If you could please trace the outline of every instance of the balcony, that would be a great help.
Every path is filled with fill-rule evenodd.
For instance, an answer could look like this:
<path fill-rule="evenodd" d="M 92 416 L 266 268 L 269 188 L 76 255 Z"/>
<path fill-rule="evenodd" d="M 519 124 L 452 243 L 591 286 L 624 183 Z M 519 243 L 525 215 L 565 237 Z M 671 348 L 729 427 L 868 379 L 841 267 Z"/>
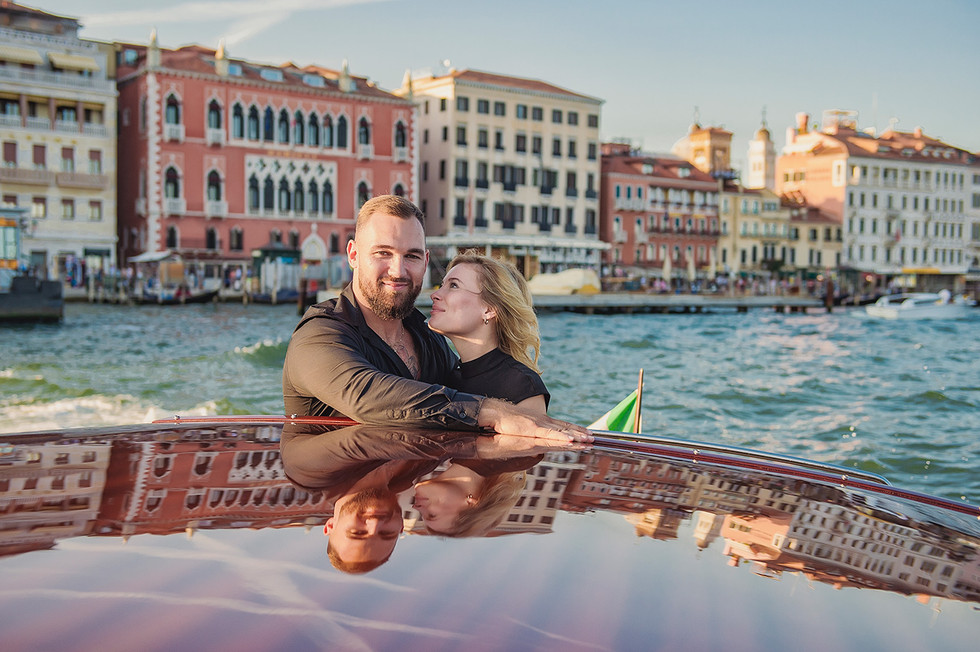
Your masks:
<path fill-rule="evenodd" d="M 357 151 L 357 158 L 360 160 L 369 160 L 373 158 L 373 144 L 358 144 Z"/>
<path fill-rule="evenodd" d="M 567 188 L 566 191 L 565 196 L 569 198 L 577 198 L 578 196 L 578 192 L 576 188 Z"/>
<path fill-rule="evenodd" d="M 35 69 L 17 68 L 10 66 L 0 66 L 0 80 L 8 80 L 24 82 L 34 86 L 39 84 L 48 85 L 52 84 L 75 89 L 85 89 L 98 90 L 111 93 L 115 88 L 114 82 L 106 79 L 93 76 L 85 76 L 74 73 L 53 72 Z"/>
<path fill-rule="evenodd" d="M 0 126 L 5 127 L 21 128 L 23 122 L 21 116 L 18 114 L 0 114 Z"/>
<path fill-rule="evenodd" d="M 56 174 L 56 182 L 58 186 L 76 188 L 103 190 L 108 187 L 108 178 L 106 175 L 71 172 L 61 172 Z"/>
<path fill-rule="evenodd" d="M 108 135 L 105 125 L 96 123 L 84 123 L 83 128 L 83 133 L 86 135 L 104 137 Z"/>
<path fill-rule="evenodd" d="M 486 190 L 489 188 L 489 182 L 486 178 L 480 179 L 479 178 L 475 180 L 475 186 L 477 189 Z"/>
<path fill-rule="evenodd" d="M 596 233 L 596 226 L 594 225 L 589 225 L 587 224 L 584 228 L 584 234 L 587 235 L 595 235 Z"/>
<path fill-rule="evenodd" d="M 465 188 L 469 186 L 469 181 L 468 177 L 455 177 L 454 182 L 456 187 L 460 187 Z"/>
<path fill-rule="evenodd" d="M 23 184 L 48 186 L 55 180 L 55 173 L 44 169 L 36 169 L 12 167 L 0 167 L 0 181 Z"/>
<path fill-rule="evenodd" d="M 398 148 L 397 145 L 394 149 L 394 153 L 393 157 L 395 163 L 402 162 L 407 162 L 409 159 L 408 148 L 403 146 Z"/>
<path fill-rule="evenodd" d="M 541 186 L 540 189 L 540 194 L 549 196 L 552 194 L 553 188 L 554 187 L 548 186 Z"/>
<path fill-rule="evenodd" d="M 69 133 L 80 133 L 80 126 L 77 121 L 61 120 L 55 120 L 55 130 L 60 132 Z"/>
<path fill-rule="evenodd" d="M 135 210 L 136 214 L 145 216 L 147 213 L 147 200 L 144 196 L 136 199 L 135 204 Z"/>
<path fill-rule="evenodd" d="M 228 213 L 228 205 L 227 201 L 219 200 L 209 200 L 205 202 L 205 214 L 207 218 L 220 218 L 227 217 Z"/>
<path fill-rule="evenodd" d="M 182 198 L 164 198 L 164 213 L 167 215 L 175 215 L 180 216 L 186 213 L 186 200 Z"/>
<path fill-rule="evenodd" d="M 614 231 L 613 236 L 613 241 L 617 243 L 625 243 L 628 239 L 628 235 L 627 231 L 621 229 Z"/>
<path fill-rule="evenodd" d="M 503 184 L 503 190 L 506 192 L 515 192 L 517 187 L 517 183 L 512 181 L 508 182 L 506 180 Z"/>
<path fill-rule="evenodd" d="M 185 137 L 185 130 L 183 124 L 172 124 L 168 123 L 164 125 L 164 139 L 169 142 L 183 142 Z"/>
<path fill-rule="evenodd" d="M 501 228 L 506 231 L 513 231 L 515 228 L 515 220 L 506 220 L 501 222 Z"/>
<path fill-rule="evenodd" d="M 597 199 L 597 191 L 593 189 L 586 189 L 584 195 L 586 199 L 593 200 Z"/>
<path fill-rule="evenodd" d="M 573 223 L 567 223 L 564 228 L 564 232 L 567 234 L 573 235 L 577 234 L 577 226 Z"/>
<path fill-rule="evenodd" d="M 207 146 L 222 146 L 225 142 L 225 135 L 223 130 L 219 128 L 207 128 L 205 136 Z"/>
<path fill-rule="evenodd" d="M 458 215 L 453 218 L 453 227 L 463 227 L 465 228 L 468 224 L 467 218 L 464 216 Z"/>
<path fill-rule="evenodd" d="M 543 233 L 547 233 L 552 231 L 551 224 L 546 218 L 542 221 L 538 223 L 539 231 Z"/>
<path fill-rule="evenodd" d="M 474 227 L 478 229 L 485 229 L 489 226 L 486 218 L 482 217 L 477 217 L 474 221 Z"/>
<path fill-rule="evenodd" d="M 51 122 L 48 118 L 28 117 L 25 120 L 25 126 L 27 129 L 40 130 L 50 130 L 52 127 Z"/>

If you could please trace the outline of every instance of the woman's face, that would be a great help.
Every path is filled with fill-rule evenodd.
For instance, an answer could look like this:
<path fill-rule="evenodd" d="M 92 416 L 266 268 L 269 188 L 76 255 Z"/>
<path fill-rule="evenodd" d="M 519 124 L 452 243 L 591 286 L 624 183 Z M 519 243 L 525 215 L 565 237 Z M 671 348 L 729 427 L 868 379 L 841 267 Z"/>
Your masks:
<path fill-rule="evenodd" d="M 415 485 L 413 506 L 419 513 L 428 528 L 436 532 L 445 532 L 450 530 L 463 510 L 472 505 L 463 489 L 455 482 L 434 479 L 424 481 Z"/>
<path fill-rule="evenodd" d="M 434 331 L 450 337 L 471 335 L 484 326 L 484 319 L 493 316 L 493 310 L 481 299 L 482 281 L 479 269 L 475 264 L 463 263 L 455 266 L 448 272 L 441 287 L 431 294 L 432 306 L 428 325 Z"/>

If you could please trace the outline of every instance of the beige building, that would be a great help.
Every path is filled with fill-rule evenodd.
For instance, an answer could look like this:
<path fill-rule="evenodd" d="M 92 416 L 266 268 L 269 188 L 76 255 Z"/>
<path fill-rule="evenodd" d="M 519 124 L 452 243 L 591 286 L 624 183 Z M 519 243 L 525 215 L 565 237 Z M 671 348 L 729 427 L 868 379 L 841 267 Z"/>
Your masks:
<path fill-rule="evenodd" d="M 419 180 L 421 207 L 425 213 L 428 242 L 436 258 L 450 257 L 459 249 L 475 246 L 512 259 L 529 278 L 539 271 L 556 271 L 569 267 L 599 268 L 601 251 L 607 247 L 598 237 L 600 159 L 599 132 L 602 100 L 535 80 L 471 70 L 451 70 L 443 76 L 407 77 L 397 94 L 414 99 L 418 108 Z"/>
<path fill-rule="evenodd" d="M 688 134 L 672 146 L 672 153 L 686 160 L 700 170 L 717 178 L 731 178 L 731 144 L 732 132 L 719 127 L 703 127 L 695 121 L 691 126 Z"/>
<path fill-rule="evenodd" d="M 4 151 L 0 173 L 0 200 L 6 205 L 30 208 L 21 246 L 28 263 L 41 277 L 60 278 L 80 286 L 88 275 L 116 264 L 116 96 L 112 47 L 78 38 L 79 21 L 11 3 L 0 5 L 0 139 Z"/>
<path fill-rule="evenodd" d="M 740 273 L 770 277 L 774 275 L 784 277 L 795 272 L 800 263 L 797 259 L 790 225 L 792 210 L 782 203 L 779 196 L 767 189 L 750 189 L 734 183 L 726 183 L 721 193 L 719 214 L 721 221 L 721 235 L 719 239 L 720 263 L 725 271 L 732 274 Z"/>

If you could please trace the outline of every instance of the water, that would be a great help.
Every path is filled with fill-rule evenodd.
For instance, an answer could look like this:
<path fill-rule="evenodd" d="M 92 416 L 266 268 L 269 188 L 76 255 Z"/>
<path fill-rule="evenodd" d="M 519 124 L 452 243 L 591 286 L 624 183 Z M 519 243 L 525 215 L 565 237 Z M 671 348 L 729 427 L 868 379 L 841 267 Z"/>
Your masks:
<path fill-rule="evenodd" d="M 618 315 L 541 314 L 544 378 L 552 392 L 552 415 L 587 425 L 635 387 L 639 368 L 645 369 L 643 430 L 648 433 L 770 450 L 877 472 L 901 486 L 974 503 L 980 502 L 980 383 L 975 363 L 980 357 L 980 314 L 968 320 L 903 323 L 871 321 L 857 311 L 807 315 L 756 310 L 746 314 Z M 289 336 L 298 319 L 294 307 L 228 304 L 171 307 L 68 304 L 64 324 L 0 327 L 0 433 L 140 422 L 173 415 L 282 413 L 281 369 Z"/>

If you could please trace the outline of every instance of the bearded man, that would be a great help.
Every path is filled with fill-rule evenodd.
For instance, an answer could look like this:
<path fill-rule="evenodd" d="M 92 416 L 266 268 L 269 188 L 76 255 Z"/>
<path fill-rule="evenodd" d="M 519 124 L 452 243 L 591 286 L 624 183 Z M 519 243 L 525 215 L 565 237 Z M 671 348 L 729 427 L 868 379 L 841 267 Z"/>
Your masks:
<path fill-rule="evenodd" d="M 347 244 L 347 257 L 353 271 L 352 281 L 337 298 L 311 306 L 296 327 L 288 347 L 283 372 L 283 395 L 286 415 L 347 416 L 361 423 L 382 425 L 397 422 L 406 426 L 439 426 L 452 429 L 488 429 L 499 433 L 522 434 L 563 442 L 592 442 L 591 433 L 581 427 L 527 411 L 502 401 L 459 392 L 446 386 L 458 361 L 444 337 L 427 329 L 424 315 L 414 307 L 429 260 L 424 237 L 423 214 L 411 201 L 397 195 L 382 195 L 366 202 L 358 213 L 354 239 Z"/>

